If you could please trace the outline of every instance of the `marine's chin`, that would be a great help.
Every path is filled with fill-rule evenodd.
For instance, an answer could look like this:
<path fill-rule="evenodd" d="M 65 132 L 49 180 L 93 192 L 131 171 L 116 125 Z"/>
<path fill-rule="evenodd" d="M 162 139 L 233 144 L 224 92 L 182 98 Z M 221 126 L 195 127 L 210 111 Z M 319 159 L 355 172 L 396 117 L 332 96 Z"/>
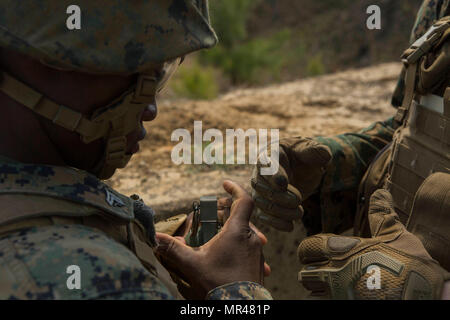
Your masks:
<path fill-rule="evenodd" d="M 131 149 L 129 154 L 133 155 L 139 152 L 140 148 L 140 147 L 139 143 L 135 143 L 131 148 Z"/>

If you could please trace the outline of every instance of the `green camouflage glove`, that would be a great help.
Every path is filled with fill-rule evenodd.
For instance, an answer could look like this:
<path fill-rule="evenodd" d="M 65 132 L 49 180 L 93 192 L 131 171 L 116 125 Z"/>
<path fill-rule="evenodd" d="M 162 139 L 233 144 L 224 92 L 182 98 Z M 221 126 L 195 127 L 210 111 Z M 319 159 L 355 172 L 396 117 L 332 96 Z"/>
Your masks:
<path fill-rule="evenodd" d="M 440 299 L 444 281 L 448 279 L 448 273 L 428 254 L 420 240 L 408 231 L 400 221 L 393 208 L 392 198 L 389 192 L 385 190 L 377 190 L 371 198 L 369 212 L 369 220 L 372 238 L 367 239 L 352 237 L 344 237 L 331 234 L 321 234 L 307 238 L 299 245 L 298 252 L 301 263 L 306 265 L 299 273 L 299 279 L 307 290 L 311 290 L 313 295 L 328 295 L 333 299 Z"/>
<path fill-rule="evenodd" d="M 279 168 L 278 172 L 270 176 L 261 176 L 261 170 L 262 164 L 258 164 L 254 169 L 251 184 L 253 189 L 252 196 L 256 206 L 258 209 L 256 215 L 259 220 L 273 227 L 282 231 L 292 231 L 293 227 L 293 221 L 301 218 L 303 214 L 303 208 L 300 206 L 302 201 L 306 199 L 312 194 L 317 191 L 325 171 L 325 167 L 330 161 L 332 157 L 329 147 L 307 138 L 296 137 L 296 138 L 281 139 L 279 153 Z"/>

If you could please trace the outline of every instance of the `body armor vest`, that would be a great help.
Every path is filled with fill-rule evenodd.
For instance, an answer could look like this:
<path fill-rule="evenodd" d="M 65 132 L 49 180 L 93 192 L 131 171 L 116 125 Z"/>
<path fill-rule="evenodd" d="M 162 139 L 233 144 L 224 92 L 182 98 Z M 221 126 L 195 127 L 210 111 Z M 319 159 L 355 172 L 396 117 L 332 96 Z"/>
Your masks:
<path fill-rule="evenodd" d="M 417 192 L 425 180 L 431 175 L 438 172 L 450 174 L 450 88 L 449 86 L 444 106 L 439 103 L 430 103 L 430 99 L 442 102 L 445 99 L 434 96 L 423 96 L 420 103 L 414 101 L 409 111 L 408 119 L 402 127 L 395 133 L 392 155 L 386 187 L 393 196 L 395 208 L 400 217 L 401 221 L 405 223 L 409 220 L 413 207 L 414 200 Z M 444 107 L 445 113 L 438 111 L 439 105 Z M 433 106 L 438 107 L 433 110 Z"/>

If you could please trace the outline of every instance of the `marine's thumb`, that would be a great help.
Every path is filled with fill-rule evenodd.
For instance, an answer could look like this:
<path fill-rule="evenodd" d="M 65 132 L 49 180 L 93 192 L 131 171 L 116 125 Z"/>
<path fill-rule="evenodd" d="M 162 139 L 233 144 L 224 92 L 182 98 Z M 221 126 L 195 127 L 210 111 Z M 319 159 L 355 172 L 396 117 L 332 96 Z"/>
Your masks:
<path fill-rule="evenodd" d="M 400 221 L 398 216 L 394 209 L 393 200 L 391 195 L 386 189 L 380 189 L 375 191 L 371 197 L 370 202 L 368 215 L 368 219 L 372 236 L 376 237 L 389 235 L 406 229 Z"/>
<path fill-rule="evenodd" d="M 327 146 L 316 141 L 312 140 L 308 140 L 303 143 L 298 145 L 295 149 L 295 155 L 297 159 L 303 163 L 310 165 L 314 165 L 325 166 L 330 162 L 332 158 L 332 154 L 331 149 Z"/>
<path fill-rule="evenodd" d="M 156 237 L 158 244 L 156 248 L 156 252 L 169 261 L 173 262 L 180 266 L 192 263 L 193 249 L 180 240 L 174 237 L 161 233 L 156 233 Z"/>

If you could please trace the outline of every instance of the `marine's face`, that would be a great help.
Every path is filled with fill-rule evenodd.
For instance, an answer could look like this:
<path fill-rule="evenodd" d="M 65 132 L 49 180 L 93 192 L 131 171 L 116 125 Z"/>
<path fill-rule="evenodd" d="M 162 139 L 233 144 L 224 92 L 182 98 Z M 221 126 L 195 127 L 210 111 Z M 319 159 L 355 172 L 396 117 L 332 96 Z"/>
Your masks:
<path fill-rule="evenodd" d="M 13 53 L 1 50 L 0 55 L 3 69 L 43 94 L 52 100 L 69 108 L 80 112 L 89 118 L 96 110 L 105 106 L 129 89 L 137 80 L 137 75 L 125 76 L 94 75 L 83 73 L 56 70 L 20 54 Z M 87 144 L 82 141 L 79 134 L 65 129 L 38 115 L 41 126 L 51 141 L 60 152 L 63 159 L 68 165 L 85 170 L 90 171 L 103 155 L 105 144 L 104 139 L 99 139 Z M 146 135 L 146 131 L 142 122 L 155 120 L 157 113 L 156 97 L 154 96 L 151 103 L 139 115 L 140 122 L 138 127 L 126 136 L 127 140 L 126 154 L 133 154 L 139 151 L 139 143 Z"/>
<path fill-rule="evenodd" d="M 89 117 L 99 108 L 103 107 L 119 96 L 136 82 L 136 76 L 123 77 L 111 76 L 81 75 L 82 80 L 77 78 L 81 76 L 74 73 L 70 73 L 59 77 L 67 77 L 70 83 L 68 87 L 77 88 L 83 98 L 79 99 L 73 97 L 70 99 L 61 100 L 69 107 L 73 108 L 84 109 L 83 114 Z M 88 144 L 81 141 L 80 137 L 77 133 L 73 133 L 52 124 L 52 127 L 48 130 L 62 137 L 58 144 L 65 155 L 65 160 L 78 168 L 90 171 L 98 162 L 103 157 L 106 141 L 102 138 Z M 148 122 L 154 120 L 157 115 L 157 110 L 156 95 L 151 98 L 152 102 L 138 115 L 139 122 L 138 125 L 133 131 L 126 135 L 127 142 L 126 155 L 133 155 L 139 151 L 139 142 L 145 138 L 147 132 L 144 126 L 144 122 Z M 71 100 L 76 102 L 71 105 Z"/>

